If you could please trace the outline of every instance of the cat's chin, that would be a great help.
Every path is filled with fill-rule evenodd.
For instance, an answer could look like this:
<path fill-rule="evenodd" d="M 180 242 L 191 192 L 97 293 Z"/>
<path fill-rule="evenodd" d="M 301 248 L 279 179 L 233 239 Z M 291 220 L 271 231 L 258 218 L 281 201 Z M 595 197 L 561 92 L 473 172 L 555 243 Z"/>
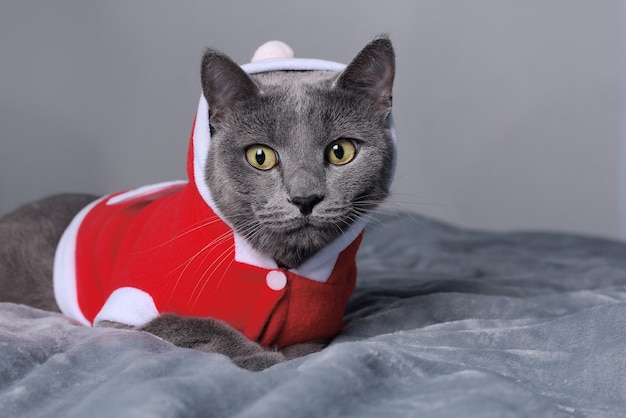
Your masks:
<path fill-rule="evenodd" d="M 289 268 L 296 268 L 343 233 L 336 225 L 321 225 L 305 220 L 292 223 L 287 227 L 279 229 L 272 229 L 268 228 L 262 238 L 260 237 L 250 243 L 262 252 L 273 258 L 279 265 Z"/>

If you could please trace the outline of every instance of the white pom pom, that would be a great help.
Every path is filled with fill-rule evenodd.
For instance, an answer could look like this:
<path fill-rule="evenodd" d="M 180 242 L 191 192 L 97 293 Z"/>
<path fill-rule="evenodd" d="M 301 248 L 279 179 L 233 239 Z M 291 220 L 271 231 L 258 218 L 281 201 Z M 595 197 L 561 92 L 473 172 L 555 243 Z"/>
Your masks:
<path fill-rule="evenodd" d="M 262 61 L 260 60 L 279 58 L 294 58 L 294 51 L 286 44 L 280 41 L 269 41 L 260 46 L 255 52 L 252 58 L 251 62 Z"/>

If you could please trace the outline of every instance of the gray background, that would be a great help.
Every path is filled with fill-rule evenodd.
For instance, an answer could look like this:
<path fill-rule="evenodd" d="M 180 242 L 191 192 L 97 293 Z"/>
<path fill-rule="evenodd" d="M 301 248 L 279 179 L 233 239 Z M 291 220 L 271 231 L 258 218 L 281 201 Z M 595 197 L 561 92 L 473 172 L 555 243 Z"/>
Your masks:
<path fill-rule="evenodd" d="M 624 53 L 624 6 L 622 0 L 530 0 L 328 1 L 120 1 L 0 1 L 0 213 L 4 213 L 29 200 L 60 191 L 106 192 L 185 177 L 186 146 L 199 95 L 199 62 L 204 47 L 213 45 L 243 64 L 248 61 L 257 46 L 271 38 L 288 42 L 300 57 L 314 57 L 346 62 L 377 33 L 389 32 L 397 50 L 398 63 L 394 113 L 399 134 L 401 155 L 390 210 L 411 210 L 470 227 L 497 229 L 550 229 L 616 237 L 620 235 L 620 114 Z"/>

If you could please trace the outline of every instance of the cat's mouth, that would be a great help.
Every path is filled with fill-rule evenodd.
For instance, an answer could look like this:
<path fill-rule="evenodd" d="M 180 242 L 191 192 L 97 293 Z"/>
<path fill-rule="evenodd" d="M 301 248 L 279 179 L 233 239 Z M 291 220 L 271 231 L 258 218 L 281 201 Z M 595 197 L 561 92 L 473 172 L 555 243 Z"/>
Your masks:
<path fill-rule="evenodd" d="M 317 235 L 325 236 L 342 234 L 344 229 L 348 227 L 350 223 L 348 219 L 350 216 L 342 213 L 324 214 L 318 214 L 312 213 L 294 215 L 290 215 L 279 213 L 270 214 L 266 213 L 260 214 L 257 213 L 255 217 L 258 229 L 254 236 L 270 236 L 276 239 L 280 239 L 293 237 L 299 239 L 304 239 L 307 237 L 313 237 Z"/>
<path fill-rule="evenodd" d="M 305 217 L 304 217 L 285 222 L 280 225 L 273 225 L 268 228 L 274 233 L 281 236 L 304 236 L 317 233 L 317 232 L 321 231 L 321 225 L 314 221 Z"/>
<path fill-rule="evenodd" d="M 348 212 L 335 209 L 331 212 L 291 215 L 276 213 L 272 214 L 264 213 L 256 216 L 256 225 L 252 230 L 248 228 L 246 237 L 257 250 L 273 258 L 279 265 L 291 268 L 296 268 L 313 255 L 343 234 L 350 226 L 355 216 Z"/>
<path fill-rule="evenodd" d="M 291 234 L 306 233 L 310 231 L 316 231 L 323 232 L 330 229 L 334 223 L 329 221 L 329 219 L 321 217 L 308 215 L 300 215 L 300 216 L 284 221 L 276 228 L 281 232 L 285 234 Z M 336 233 L 342 233 L 338 229 Z"/>
<path fill-rule="evenodd" d="M 303 226 L 298 230 L 291 233 L 284 233 L 276 238 L 282 242 L 281 248 L 273 248 L 273 252 L 270 254 L 277 263 L 288 268 L 296 268 L 334 240 L 335 234 L 322 233 L 319 229 L 307 226 Z"/>
<path fill-rule="evenodd" d="M 277 234 L 281 235 L 286 239 L 291 239 L 309 242 L 309 245 L 313 245 L 319 249 L 344 233 L 346 229 L 350 226 L 350 222 L 342 218 L 333 218 L 312 216 L 300 216 L 291 220 L 274 230 Z"/>

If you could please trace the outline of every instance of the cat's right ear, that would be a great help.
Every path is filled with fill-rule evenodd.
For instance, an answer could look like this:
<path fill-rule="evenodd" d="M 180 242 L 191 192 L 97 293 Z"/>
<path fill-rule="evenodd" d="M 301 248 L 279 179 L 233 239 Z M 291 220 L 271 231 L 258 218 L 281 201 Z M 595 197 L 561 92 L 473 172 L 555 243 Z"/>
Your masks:
<path fill-rule="evenodd" d="M 395 74 L 395 56 L 393 47 L 388 37 L 384 35 L 375 39 L 365 46 L 341 74 L 336 82 L 337 87 L 356 93 L 373 102 L 378 113 L 385 117 L 391 112 L 393 83 Z"/>
<path fill-rule="evenodd" d="M 207 49 L 202 59 L 201 78 L 201 82 L 204 96 L 209 104 L 209 111 L 211 124 L 218 123 L 226 113 L 235 109 L 243 103 L 254 98 L 258 95 L 259 90 L 256 85 L 241 68 L 227 56 L 218 51 Z"/>

